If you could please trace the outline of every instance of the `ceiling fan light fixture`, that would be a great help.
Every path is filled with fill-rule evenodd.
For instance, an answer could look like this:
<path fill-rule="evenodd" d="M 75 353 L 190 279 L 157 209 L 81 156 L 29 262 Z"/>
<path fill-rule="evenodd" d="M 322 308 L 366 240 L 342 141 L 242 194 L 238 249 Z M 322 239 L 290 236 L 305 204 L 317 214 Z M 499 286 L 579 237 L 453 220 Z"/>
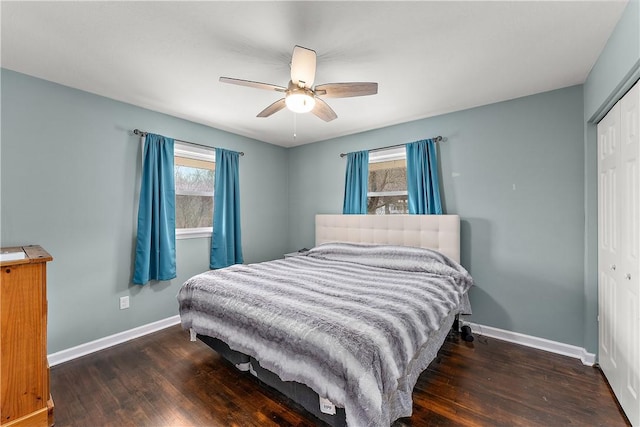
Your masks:
<path fill-rule="evenodd" d="M 292 90 L 288 91 L 285 101 L 287 108 L 292 111 L 296 113 L 303 113 L 310 112 L 314 107 L 316 102 L 312 92 L 310 90 L 303 88 L 297 88 Z"/>

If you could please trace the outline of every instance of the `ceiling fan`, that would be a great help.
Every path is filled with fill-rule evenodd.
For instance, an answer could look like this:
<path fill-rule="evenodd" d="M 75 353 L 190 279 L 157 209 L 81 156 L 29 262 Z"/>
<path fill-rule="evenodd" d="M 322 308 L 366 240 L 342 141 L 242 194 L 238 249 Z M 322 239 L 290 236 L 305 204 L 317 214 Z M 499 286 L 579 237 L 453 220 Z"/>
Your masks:
<path fill-rule="evenodd" d="M 373 82 L 355 82 L 333 83 L 318 85 L 313 88 L 316 69 L 316 51 L 295 45 L 291 62 L 291 79 L 287 87 L 226 77 L 219 77 L 221 82 L 262 89 L 283 92 L 286 96 L 272 104 L 259 113 L 256 117 L 268 117 L 286 107 L 297 113 L 303 113 L 310 112 L 327 122 L 337 119 L 337 114 L 322 98 L 340 98 L 372 95 L 377 94 L 378 84 Z"/>

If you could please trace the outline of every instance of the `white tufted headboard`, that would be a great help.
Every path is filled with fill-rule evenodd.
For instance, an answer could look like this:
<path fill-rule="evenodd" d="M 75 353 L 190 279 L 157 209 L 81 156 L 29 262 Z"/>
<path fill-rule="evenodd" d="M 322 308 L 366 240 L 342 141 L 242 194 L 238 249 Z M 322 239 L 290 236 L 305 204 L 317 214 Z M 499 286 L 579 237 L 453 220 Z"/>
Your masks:
<path fill-rule="evenodd" d="M 458 215 L 341 215 L 319 214 L 316 217 L 316 245 L 329 242 L 344 242 L 378 244 L 388 244 L 435 249 L 460 263 L 460 223 Z"/>

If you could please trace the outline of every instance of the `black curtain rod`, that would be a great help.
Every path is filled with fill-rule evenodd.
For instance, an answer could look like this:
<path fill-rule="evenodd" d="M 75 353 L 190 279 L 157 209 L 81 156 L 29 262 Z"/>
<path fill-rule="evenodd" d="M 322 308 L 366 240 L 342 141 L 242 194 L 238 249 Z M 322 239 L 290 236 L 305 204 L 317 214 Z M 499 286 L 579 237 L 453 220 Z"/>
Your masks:
<path fill-rule="evenodd" d="M 382 147 L 371 149 L 367 151 L 371 152 L 374 152 L 384 150 L 391 148 L 400 147 L 407 145 L 405 144 L 397 144 L 393 145 Z M 434 142 L 441 142 L 443 141 L 443 137 L 441 136 L 437 136 L 432 138 Z M 344 157 L 348 155 L 346 154 L 341 152 L 340 157 Z"/>
<path fill-rule="evenodd" d="M 208 146 L 206 145 L 182 140 L 174 139 L 174 141 L 181 143 L 192 145 L 209 149 L 215 149 L 215 147 Z M 146 136 L 148 132 L 139 130 L 140 129 L 134 129 L 133 132 L 135 134 L 144 137 Z M 244 156 L 244 152 L 239 152 L 239 156 Z"/>

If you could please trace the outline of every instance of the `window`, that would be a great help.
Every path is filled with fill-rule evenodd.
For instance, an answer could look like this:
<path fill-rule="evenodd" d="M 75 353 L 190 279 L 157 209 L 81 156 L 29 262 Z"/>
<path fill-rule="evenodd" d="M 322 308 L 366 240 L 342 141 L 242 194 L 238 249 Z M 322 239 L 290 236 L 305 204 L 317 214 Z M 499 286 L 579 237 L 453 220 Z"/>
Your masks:
<path fill-rule="evenodd" d="M 174 170 L 176 201 L 175 205 L 176 211 L 176 238 L 210 237 L 212 233 L 214 200 L 215 152 L 207 149 L 179 143 L 174 144 Z"/>
<path fill-rule="evenodd" d="M 380 215 L 391 214 L 404 214 L 408 213 L 408 203 L 406 169 L 406 151 L 404 146 L 370 153 L 369 159 L 368 200 L 367 213 Z"/>

